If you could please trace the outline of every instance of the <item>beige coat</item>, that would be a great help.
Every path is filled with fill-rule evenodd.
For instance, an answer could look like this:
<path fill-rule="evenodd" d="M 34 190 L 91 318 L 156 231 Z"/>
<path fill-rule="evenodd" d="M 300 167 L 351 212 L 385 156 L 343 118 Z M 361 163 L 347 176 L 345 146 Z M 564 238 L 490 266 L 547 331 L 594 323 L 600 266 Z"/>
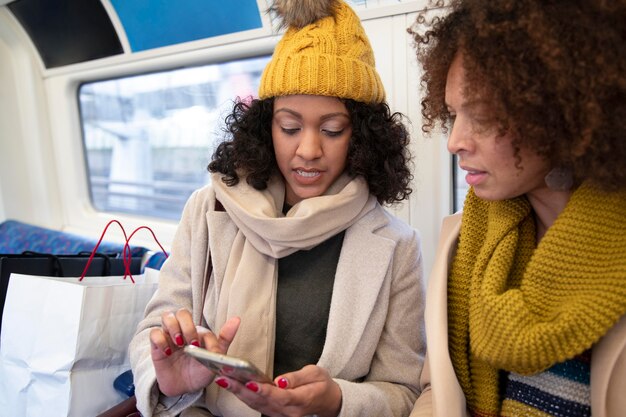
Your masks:
<path fill-rule="evenodd" d="M 461 223 L 461 212 L 444 219 L 436 258 L 428 284 L 425 317 L 428 348 L 425 365 L 420 381 L 422 392 L 415 405 L 411 417 L 468 417 L 464 395 L 457 379 L 448 353 L 447 288 L 448 270 L 455 252 Z M 591 368 L 591 406 L 593 417 L 626 417 L 626 315 L 598 342 L 592 351 Z"/>
<path fill-rule="evenodd" d="M 343 397 L 340 417 L 374 416 L 379 417 L 408 416 L 418 394 L 419 377 L 424 355 L 422 261 L 418 233 L 378 206 L 347 229 L 338 263 L 328 321 L 327 336 L 318 365 L 327 369 L 341 387 Z M 212 187 L 206 187 L 193 194 L 186 206 L 172 246 L 171 256 L 163 266 L 158 291 L 147 307 L 147 317 L 141 323 L 130 347 L 131 362 L 136 386 L 137 406 L 144 416 L 174 416 L 182 411 L 184 416 L 211 415 L 206 411 L 194 406 L 205 402 L 201 391 L 174 398 L 167 398 L 159 394 L 150 354 L 149 333 L 151 327 L 160 325 L 161 311 L 188 308 L 196 320 L 212 324 L 229 253 L 237 228 L 226 212 L 215 212 L 215 195 Z M 213 272 L 207 293 L 205 309 L 202 313 L 203 283 L 208 262 L 208 247 L 212 258 Z M 236 410 L 220 410 L 219 415 L 242 417 Z M 207 390 L 218 390 L 214 383 Z M 239 332 L 236 337 L 247 337 Z"/>

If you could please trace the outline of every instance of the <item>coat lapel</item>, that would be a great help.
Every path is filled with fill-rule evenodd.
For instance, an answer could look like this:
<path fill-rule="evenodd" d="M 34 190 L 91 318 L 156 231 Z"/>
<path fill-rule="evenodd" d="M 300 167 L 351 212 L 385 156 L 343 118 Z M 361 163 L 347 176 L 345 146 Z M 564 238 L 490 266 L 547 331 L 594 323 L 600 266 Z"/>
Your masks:
<path fill-rule="evenodd" d="M 389 270 L 395 245 L 392 240 L 374 234 L 375 230 L 386 224 L 388 220 L 381 210 L 376 209 L 357 224 L 347 230 L 337 268 L 326 338 L 324 349 L 318 363 L 333 375 L 341 375 L 360 343 L 370 342 L 364 336 L 372 311 L 376 305 L 381 287 Z"/>
<path fill-rule="evenodd" d="M 622 380 L 626 374 L 626 316 L 623 316 L 613 328 L 593 347 L 591 363 L 591 408 L 594 417 L 608 417 L 619 416 L 626 408 L 626 396 L 623 395 L 624 389 Z"/>
<path fill-rule="evenodd" d="M 430 382 L 432 389 L 432 399 L 433 415 L 439 417 L 460 417 L 466 415 L 466 408 L 465 397 L 458 381 L 449 355 L 448 340 L 448 317 L 447 296 L 448 270 L 454 256 L 461 223 L 461 212 L 443 219 L 437 254 L 429 280 L 426 299 L 425 319 L 426 323 L 426 335 L 429 342 L 427 355 L 430 371 Z"/>

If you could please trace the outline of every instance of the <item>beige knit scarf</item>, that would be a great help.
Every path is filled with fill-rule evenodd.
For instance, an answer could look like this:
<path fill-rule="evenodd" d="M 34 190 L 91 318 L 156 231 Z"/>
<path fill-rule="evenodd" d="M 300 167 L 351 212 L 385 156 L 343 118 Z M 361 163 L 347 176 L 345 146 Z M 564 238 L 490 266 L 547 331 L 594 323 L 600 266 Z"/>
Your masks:
<path fill-rule="evenodd" d="M 473 414 L 479 416 L 499 415 L 500 401 L 498 390 L 499 369 L 526 375 L 537 373 L 557 363 L 570 359 L 591 347 L 626 313 L 626 193 L 604 193 L 584 183 L 572 196 L 568 204 L 536 248 L 534 219 L 529 202 L 524 198 L 494 202 L 481 201 L 471 190 L 466 200 L 462 219 L 461 234 L 448 285 L 449 311 L 450 352 L 454 367 Z"/>
<path fill-rule="evenodd" d="M 297 251 L 310 249 L 351 226 L 377 205 L 376 198 L 370 194 L 367 184 L 362 177 L 351 178 L 344 174 L 321 196 L 306 199 L 294 205 L 285 216 L 282 212 L 285 188 L 282 178 L 276 177 L 272 178 L 266 190 L 258 191 L 247 184 L 245 180 L 231 187 L 225 185 L 218 174 L 212 174 L 212 183 L 217 197 L 238 229 L 228 260 L 217 306 L 216 327 L 220 327 L 229 317 L 241 316 L 241 326 L 227 353 L 247 359 L 271 376 L 273 364 L 277 275 L 277 260 Z M 222 415 L 242 417 L 259 415 L 226 390 L 212 390 L 207 393 L 216 397 L 208 400 L 216 403 Z"/>

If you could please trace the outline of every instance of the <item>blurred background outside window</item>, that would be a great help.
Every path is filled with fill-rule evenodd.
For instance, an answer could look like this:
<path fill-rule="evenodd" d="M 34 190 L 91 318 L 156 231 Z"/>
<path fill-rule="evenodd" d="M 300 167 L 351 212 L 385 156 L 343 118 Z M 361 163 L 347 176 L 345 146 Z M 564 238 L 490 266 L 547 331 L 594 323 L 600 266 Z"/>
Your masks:
<path fill-rule="evenodd" d="M 224 120 L 233 107 L 234 100 L 249 100 L 257 94 L 260 76 L 270 56 L 228 62 L 140 75 L 123 78 L 86 83 L 79 88 L 79 101 L 86 163 L 89 180 L 91 201 L 97 211 L 127 213 L 172 220 L 179 220 L 185 202 L 194 190 L 211 182 L 206 168 L 216 145 L 224 139 Z"/>

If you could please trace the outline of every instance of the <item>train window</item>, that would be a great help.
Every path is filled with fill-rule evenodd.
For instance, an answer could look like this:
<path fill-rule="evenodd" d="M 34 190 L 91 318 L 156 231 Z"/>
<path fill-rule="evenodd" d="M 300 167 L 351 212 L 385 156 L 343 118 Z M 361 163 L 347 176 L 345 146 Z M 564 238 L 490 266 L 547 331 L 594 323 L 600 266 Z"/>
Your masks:
<path fill-rule="evenodd" d="M 248 99 L 256 95 L 261 74 L 270 56 L 255 58 L 86 83 L 81 85 L 78 92 L 86 162 L 92 204 L 99 211 L 135 214 L 173 220 L 179 220 L 185 202 L 193 190 L 208 183 L 210 178 L 206 167 L 217 142 L 223 138 L 224 117 L 231 110 L 234 98 Z"/>
<path fill-rule="evenodd" d="M 463 208 L 463 204 L 467 193 L 469 189 L 469 185 L 467 183 L 465 179 L 466 172 L 460 169 L 458 165 L 458 159 L 456 155 L 452 155 L 453 161 L 452 165 L 453 173 L 452 177 L 453 181 L 453 213 Z"/>

